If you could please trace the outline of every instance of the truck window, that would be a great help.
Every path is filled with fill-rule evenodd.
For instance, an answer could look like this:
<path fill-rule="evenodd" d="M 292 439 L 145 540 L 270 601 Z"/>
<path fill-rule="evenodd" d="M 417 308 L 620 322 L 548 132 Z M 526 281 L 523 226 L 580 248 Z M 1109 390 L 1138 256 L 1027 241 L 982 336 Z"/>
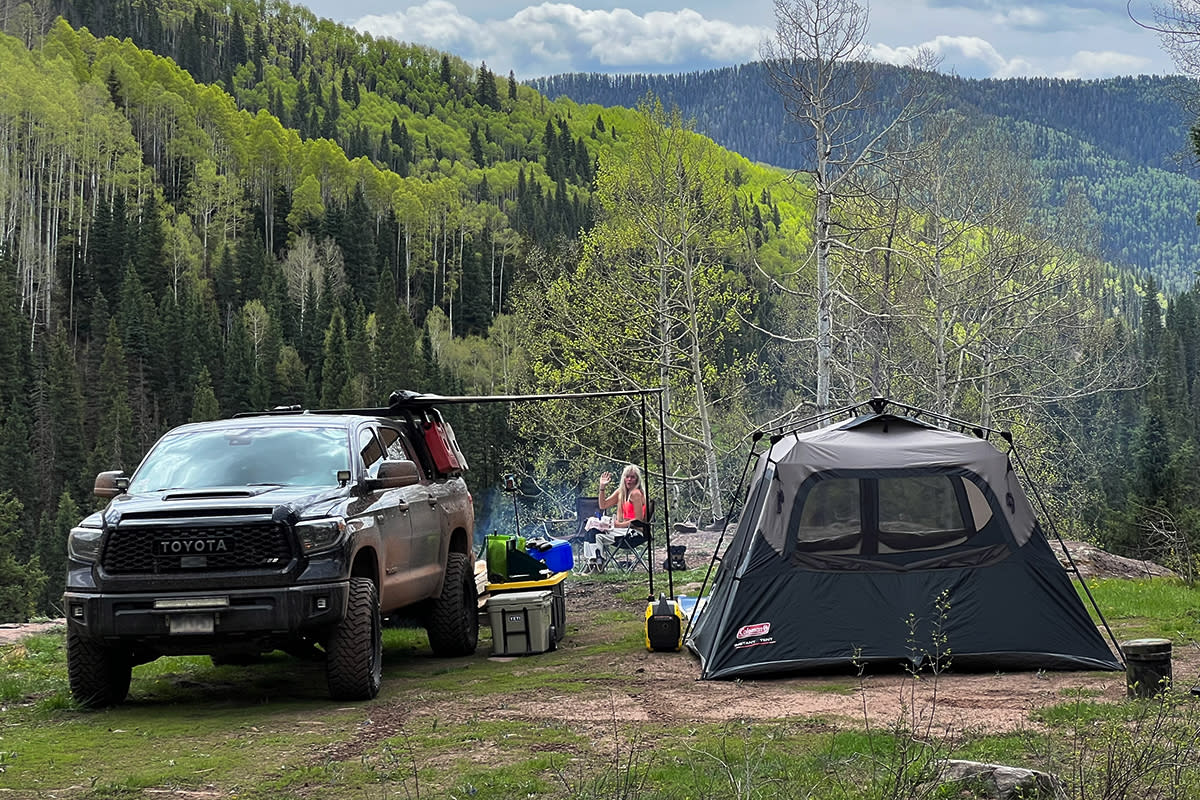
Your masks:
<path fill-rule="evenodd" d="M 384 458 L 384 452 L 373 430 L 369 428 L 363 428 L 359 435 L 359 447 L 364 467 L 368 476 L 373 477 L 377 476 L 379 464 Z"/>
<path fill-rule="evenodd" d="M 397 457 L 393 453 L 393 449 L 395 442 L 399 435 L 399 432 L 386 426 L 381 426 L 378 431 L 380 441 L 388 459 L 393 459 Z"/>
<path fill-rule="evenodd" d="M 399 429 L 386 426 L 380 426 L 379 433 L 386 454 L 386 458 L 390 460 L 407 460 L 412 461 L 418 465 L 418 472 L 423 473 L 424 471 L 416 457 L 410 444 Z"/>
<path fill-rule="evenodd" d="M 142 492 L 168 489 L 194 489 L 215 487 L 275 484 L 297 486 L 337 486 L 337 472 L 350 468 L 345 428 L 283 425 L 258 426 L 248 423 L 245 427 L 169 433 L 157 443 L 132 479 L 131 491 Z"/>

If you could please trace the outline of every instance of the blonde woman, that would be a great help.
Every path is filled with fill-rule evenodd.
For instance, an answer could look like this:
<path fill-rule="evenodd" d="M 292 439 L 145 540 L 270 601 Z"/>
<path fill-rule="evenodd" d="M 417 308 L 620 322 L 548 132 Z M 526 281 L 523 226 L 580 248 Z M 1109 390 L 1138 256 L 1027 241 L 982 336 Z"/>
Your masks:
<path fill-rule="evenodd" d="M 600 476 L 598 497 L 599 507 L 603 511 L 616 506 L 613 522 L 613 528 L 627 528 L 631 519 L 644 520 L 646 500 L 642 484 L 642 472 L 636 464 L 627 464 L 622 470 L 620 482 L 615 491 L 606 495 L 606 487 L 612 482 L 612 473 L 606 471 Z"/>
<path fill-rule="evenodd" d="M 635 464 L 627 464 L 622 471 L 620 483 L 611 494 L 607 493 L 607 486 L 612 482 L 612 474 L 606 471 L 600 477 L 599 483 L 598 504 L 602 511 L 615 507 L 616 511 L 611 518 L 606 516 L 596 528 L 595 541 L 599 548 L 594 554 L 595 560 L 602 563 L 607 552 L 613 549 L 617 538 L 629 534 L 630 520 L 645 520 L 646 499 L 642 485 L 642 475 L 640 470 Z"/>

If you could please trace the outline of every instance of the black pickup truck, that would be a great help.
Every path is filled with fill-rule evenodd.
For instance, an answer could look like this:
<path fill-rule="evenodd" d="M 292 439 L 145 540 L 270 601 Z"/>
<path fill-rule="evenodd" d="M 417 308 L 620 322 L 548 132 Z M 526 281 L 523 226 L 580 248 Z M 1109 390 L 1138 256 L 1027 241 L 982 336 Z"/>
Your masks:
<path fill-rule="evenodd" d="M 329 693 L 337 699 L 366 700 L 379 693 L 382 670 L 381 624 L 391 614 L 423 618 L 435 655 L 460 656 L 476 651 L 478 621 L 473 551 L 473 503 L 462 474 L 466 465 L 451 431 L 434 408 L 404 409 L 402 403 L 385 409 L 325 412 L 291 409 L 181 426 L 162 436 L 131 475 L 105 471 L 96 477 L 95 494 L 111 499 L 105 510 L 92 514 L 70 531 L 66 593 L 68 671 L 72 695 L 85 708 L 122 703 L 129 690 L 132 667 L 168 654 L 208 654 L 217 663 L 239 663 L 276 649 L 325 657 Z"/>

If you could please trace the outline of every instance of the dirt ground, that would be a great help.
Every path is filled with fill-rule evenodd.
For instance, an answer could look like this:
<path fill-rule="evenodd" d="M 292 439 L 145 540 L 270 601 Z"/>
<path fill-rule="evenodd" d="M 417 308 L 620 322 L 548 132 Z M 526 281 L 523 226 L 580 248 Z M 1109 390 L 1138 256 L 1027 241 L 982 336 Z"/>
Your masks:
<path fill-rule="evenodd" d="M 492 719 L 552 720 L 558 722 L 656 721 L 666 723 L 795 720 L 817 721 L 834 727 L 862 726 L 865 717 L 875 726 L 889 726 L 903 714 L 909 727 L 931 726 L 941 732 L 1001 733 L 1037 727 L 1030 716 L 1036 709 L 1068 702 L 1073 690 L 1084 690 L 1087 700 L 1118 702 L 1126 697 L 1125 672 L 1024 672 L 969 674 L 945 673 L 935 679 L 928 676 L 915 680 L 902 672 L 858 677 L 852 674 L 725 681 L 698 681 L 699 661 L 689 653 L 640 652 L 613 654 L 597 666 L 616 677 L 599 683 L 590 696 L 569 695 L 562 703 L 550 701 L 543 691 L 526 701 L 514 696 L 499 707 L 472 710 L 473 716 Z M 564 648 L 590 643 L 588 620 L 615 607 L 628 609 L 631 625 L 644 610 L 644 601 L 631 604 L 616 597 L 616 586 L 574 578 L 567 589 L 568 619 L 572 633 L 563 641 Z M 1177 683 L 1200 684 L 1200 649 L 1193 645 L 1173 651 L 1172 668 Z M 463 710 L 450 703 L 437 703 L 426 712 L 441 719 L 459 717 Z"/>
<path fill-rule="evenodd" d="M 472 712 L 487 718 L 569 721 L 657 721 L 669 723 L 787 720 L 815 720 L 833 726 L 891 725 L 903 715 L 909 727 L 931 726 L 942 732 L 1001 733 L 1037 727 L 1030 714 L 1038 708 L 1065 703 L 1075 690 L 1083 690 L 1088 700 L 1120 702 L 1127 692 L 1125 672 L 1026 672 L 944 675 L 916 680 L 905 674 L 807 676 L 733 681 L 698 681 L 699 661 L 689 653 L 654 653 L 642 650 L 634 654 L 612 654 L 601 667 L 619 677 L 597 686 L 593 697 L 573 696 L 565 703 L 546 702 L 544 694 L 525 703 L 516 697 L 502 706 Z M 633 623 L 645 609 L 644 600 L 631 603 L 617 598 L 619 587 L 582 576 L 571 577 L 567 590 L 568 622 L 573 634 L 563 641 L 564 648 L 591 643 L 589 620 L 618 608 L 627 609 Z M 1079 541 L 1066 544 L 1083 577 L 1142 577 L 1171 574 L 1159 565 L 1117 557 Z M 1200 647 L 1193 643 L 1173 650 L 1172 669 L 1177 686 L 1200 685 Z M 717 533 L 701 531 L 674 535 L 673 544 L 687 544 L 687 565 L 694 568 L 708 562 L 719 541 Z M 457 716 L 452 703 L 428 709 L 435 717 Z M 676 593 L 695 593 L 699 585 L 675 586 Z M 658 574 L 657 590 L 666 589 L 663 573 Z"/>
<path fill-rule="evenodd" d="M 729 681 L 699 681 L 699 661 L 689 653 L 656 653 L 640 650 L 589 655 L 588 671 L 612 676 L 595 682 L 592 692 L 554 697 L 552 679 L 527 699 L 516 696 L 494 706 L 465 708 L 452 698 L 422 702 L 420 708 L 375 709 L 372 715 L 377 736 L 415 714 L 443 719 L 476 718 L 606 724 L 645 721 L 669 723 L 791 720 L 833 726 L 891 725 L 904 716 L 908 726 L 930 725 L 942 732 L 1000 733 L 1037 727 L 1030 714 L 1036 709 L 1065 702 L 1073 690 L 1084 690 L 1089 700 L 1118 702 L 1126 696 L 1124 672 L 1025 672 L 974 674 L 947 674 L 915 680 L 901 672 L 896 674 L 811 676 Z M 630 624 L 640 626 L 645 600 L 627 601 L 618 596 L 627 586 L 578 574 L 567 579 L 568 634 L 560 646 L 565 650 L 603 643 L 606 626 L 598 620 L 614 611 L 628 611 Z M 1067 543 L 1083 577 L 1132 577 L 1171 574 L 1158 565 L 1115 557 L 1087 544 Z M 1177 687 L 1200 685 L 1200 646 L 1176 644 L 1171 665 Z M 677 533 L 673 543 L 688 545 L 687 562 L 693 568 L 708 563 L 719 542 L 716 532 Z M 27 634 L 66 628 L 63 619 L 18 625 L 0 625 L 0 645 L 11 644 Z M 540 669 L 537 657 L 505 659 L 534 676 Z M 675 585 L 676 593 L 696 593 L 698 584 Z M 658 570 L 656 589 L 666 590 L 665 574 Z M 485 630 L 480 653 L 490 646 Z"/>
<path fill-rule="evenodd" d="M 29 635 L 44 633 L 59 628 L 65 631 L 66 619 L 55 620 L 24 623 L 0 623 L 0 646 L 12 644 Z"/>

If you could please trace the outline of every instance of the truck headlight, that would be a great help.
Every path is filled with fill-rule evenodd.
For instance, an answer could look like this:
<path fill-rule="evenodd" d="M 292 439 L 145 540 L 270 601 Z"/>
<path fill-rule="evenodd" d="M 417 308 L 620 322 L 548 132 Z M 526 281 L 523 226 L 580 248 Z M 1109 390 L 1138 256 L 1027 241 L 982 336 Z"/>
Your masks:
<path fill-rule="evenodd" d="M 304 553 L 312 553 L 331 548 L 340 544 L 346 532 L 347 527 L 345 519 L 338 517 L 332 517 L 298 523 L 295 528 Z"/>
<path fill-rule="evenodd" d="M 68 538 L 68 552 L 71 558 L 81 561 L 95 562 L 98 558 L 103 529 L 99 528 L 76 526 L 71 529 Z"/>

